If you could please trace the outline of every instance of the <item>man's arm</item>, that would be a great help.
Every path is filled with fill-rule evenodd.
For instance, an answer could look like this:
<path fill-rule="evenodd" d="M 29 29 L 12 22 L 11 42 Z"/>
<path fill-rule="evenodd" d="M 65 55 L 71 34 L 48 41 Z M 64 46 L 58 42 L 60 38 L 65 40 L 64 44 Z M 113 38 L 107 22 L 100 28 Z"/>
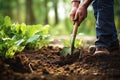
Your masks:
<path fill-rule="evenodd" d="M 88 7 L 93 0 L 84 0 L 83 4 L 82 5 L 83 7 L 88 8 Z"/>

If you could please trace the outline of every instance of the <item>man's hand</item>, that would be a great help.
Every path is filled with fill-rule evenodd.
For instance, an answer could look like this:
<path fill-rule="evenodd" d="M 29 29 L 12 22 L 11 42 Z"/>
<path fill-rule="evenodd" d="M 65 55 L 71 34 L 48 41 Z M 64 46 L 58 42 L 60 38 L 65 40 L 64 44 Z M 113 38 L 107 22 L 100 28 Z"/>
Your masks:
<path fill-rule="evenodd" d="M 78 24 L 79 26 L 80 24 L 87 16 L 87 9 L 85 7 L 81 6 L 77 9 L 75 16 L 74 17 L 74 22 L 77 22 Z"/>
<path fill-rule="evenodd" d="M 71 10 L 70 15 L 71 20 L 74 22 L 75 15 L 78 8 L 77 7 L 73 7 Z"/>
<path fill-rule="evenodd" d="M 80 24 L 87 16 L 87 8 L 92 1 L 93 0 L 84 0 L 83 4 L 80 6 L 79 5 L 80 2 L 74 2 L 74 0 L 73 0 L 72 5 L 72 9 L 70 13 L 70 17 L 74 24 L 76 22 L 77 22 L 79 26 Z"/>
<path fill-rule="evenodd" d="M 79 26 L 80 24 L 87 16 L 87 10 L 84 6 L 80 6 L 80 8 L 76 3 L 76 5 L 73 3 L 74 6 L 72 8 L 70 13 L 70 17 L 74 24 L 76 21 L 78 24 Z"/>
<path fill-rule="evenodd" d="M 72 2 L 72 8 L 70 13 L 70 17 L 73 22 L 74 22 L 74 17 L 75 19 L 76 12 L 79 6 L 79 3 L 81 2 Z"/>

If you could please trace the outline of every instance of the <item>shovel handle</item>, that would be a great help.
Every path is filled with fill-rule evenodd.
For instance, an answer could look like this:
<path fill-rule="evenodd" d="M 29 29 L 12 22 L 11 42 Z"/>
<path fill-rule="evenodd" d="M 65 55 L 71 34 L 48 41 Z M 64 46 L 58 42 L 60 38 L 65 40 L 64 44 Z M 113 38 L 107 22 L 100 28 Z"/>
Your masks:
<path fill-rule="evenodd" d="M 75 38 L 77 33 L 78 27 L 79 26 L 77 22 L 75 22 L 73 32 L 73 37 Z"/>
<path fill-rule="evenodd" d="M 78 26 L 79 26 L 77 22 L 75 22 L 73 30 L 73 33 L 71 43 L 71 54 L 73 54 L 74 46 L 74 44 L 77 32 L 78 28 Z"/>

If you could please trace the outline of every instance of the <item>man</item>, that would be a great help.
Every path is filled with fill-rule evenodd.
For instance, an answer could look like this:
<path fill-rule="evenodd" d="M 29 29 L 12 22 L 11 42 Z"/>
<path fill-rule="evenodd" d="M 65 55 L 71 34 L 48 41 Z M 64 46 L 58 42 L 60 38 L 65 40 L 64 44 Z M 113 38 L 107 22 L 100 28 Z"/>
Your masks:
<path fill-rule="evenodd" d="M 87 16 L 87 9 L 91 2 L 93 2 L 92 5 L 93 5 L 95 20 L 96 18 L 96 35 L 97 41 L 96 39 L 95 45 L 96 51 L 95 49 L 94 55 L 99 54 L 110 54 L 110 52 L 115 50 L 119 49 L 119 42 L 117 37 L 117 33 L 114 21 L 114 11 L 113 7 L 114 3 L 114 0 L 84 0 L 82 4 L 80 6 L 80 0 L 72 0 L 72 9 L 70 13 L 70 18 L 71 18 L 73 22 L 78 22 L 79 25 Z"/>

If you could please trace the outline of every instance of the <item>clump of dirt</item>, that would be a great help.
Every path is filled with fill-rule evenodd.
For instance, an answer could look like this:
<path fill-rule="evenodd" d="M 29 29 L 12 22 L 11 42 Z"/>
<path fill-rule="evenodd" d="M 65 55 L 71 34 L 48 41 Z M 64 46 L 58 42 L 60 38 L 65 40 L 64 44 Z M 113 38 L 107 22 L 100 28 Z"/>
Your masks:
<path fill-rule="evenodd" d="M 60 48 L 46 47 L 48 48 L 43 48 L 39 50 L 24 50 L 23 52 L 19 53 L 17 53 L 14 57 L 10 59 L 6 59 L 0 58 L 0 80 L 94 80 L 119 80 L 120 78 L 120 57 L 119 52 L 116 52 L 110 55 L 98 55 L 94 56 L 88 53 L 86 49 L 81 49 L 81 51 L 79 52 L 74 52 L 76 53 L 72 56 L 69 55 L 65 57 L 61 56 L 60 53 L 62 49 Z"/>

